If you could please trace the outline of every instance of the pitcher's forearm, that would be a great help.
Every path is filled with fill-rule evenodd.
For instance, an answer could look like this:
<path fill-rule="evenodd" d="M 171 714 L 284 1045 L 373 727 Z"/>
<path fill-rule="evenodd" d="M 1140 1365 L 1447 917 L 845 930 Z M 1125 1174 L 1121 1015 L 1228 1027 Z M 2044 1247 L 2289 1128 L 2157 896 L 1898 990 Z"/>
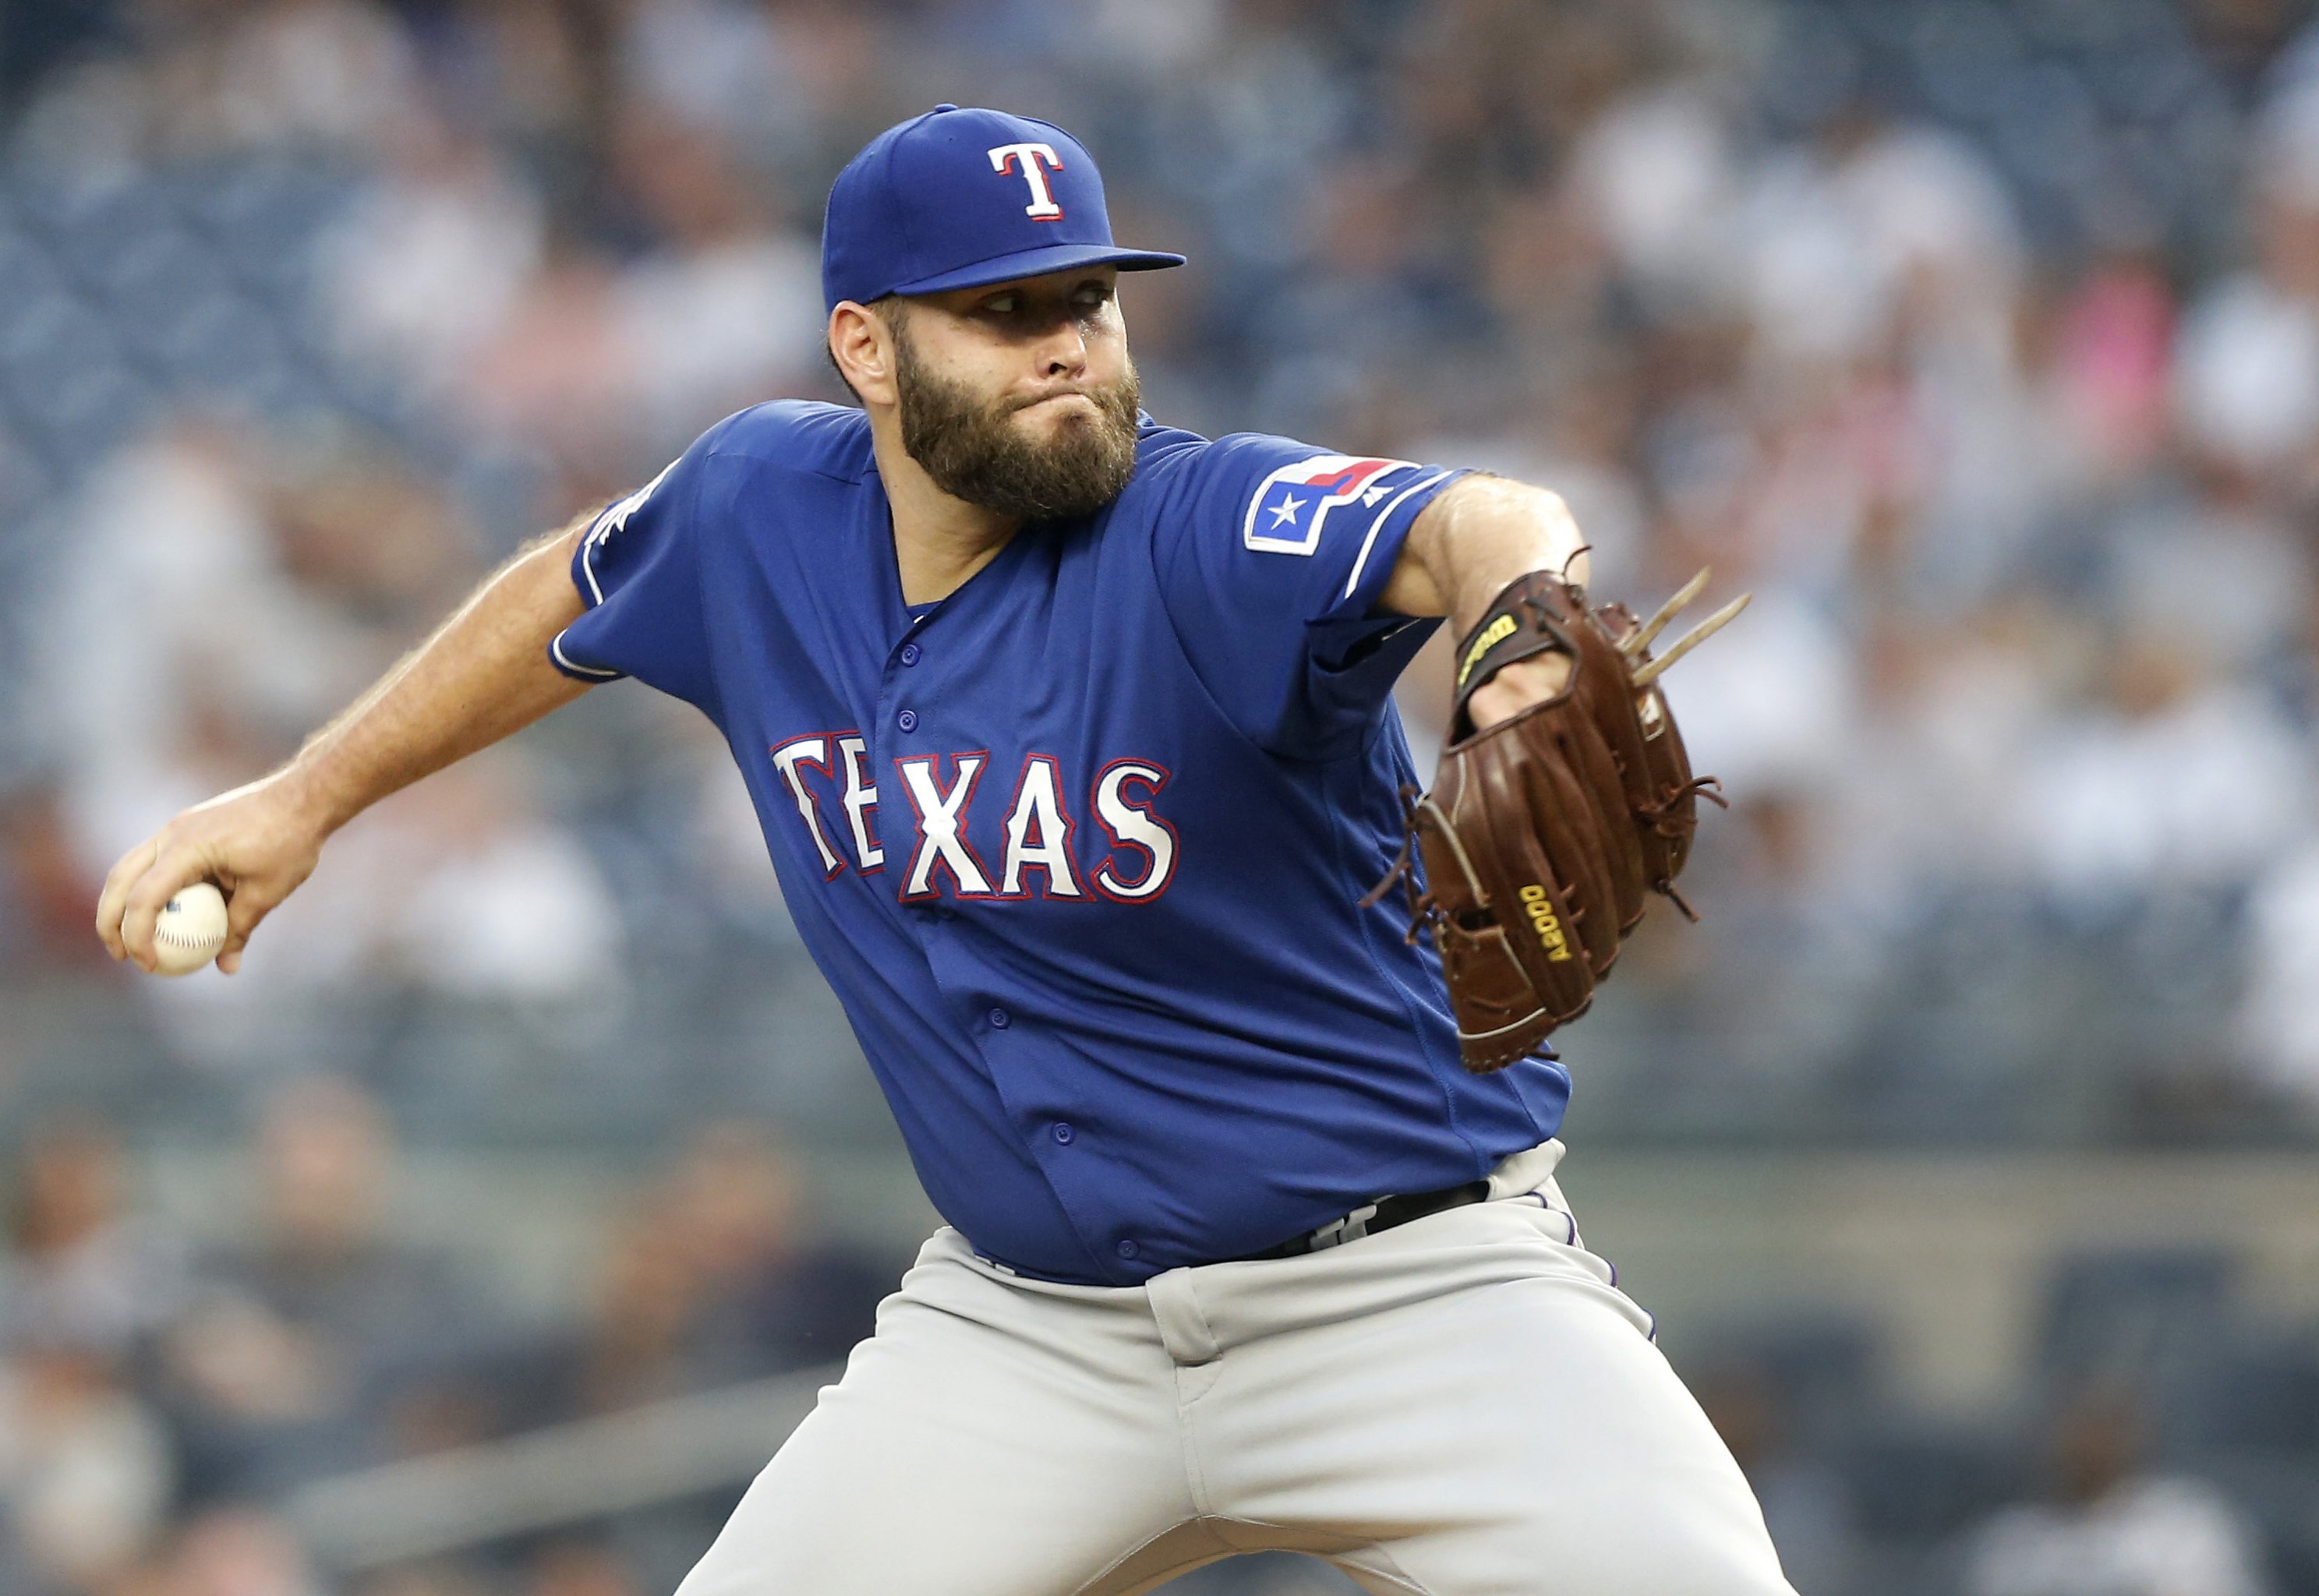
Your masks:
<path fill-rule="evenodd" d="M 586 691 L 589 685 L 557 672 L 547 658 L 548 643 L 585 609 L 568 574 L 573 548 L 585 527 L 579 523 L 520 552 L 472 595 L 428 640 L 406 655 L 348 708 L 310 739 L 281 775 L 325 827 L 332 831 L 386 796 L 527 726 Z"/>
<path fill-rule="evenodd" d="M 1549 490 L 1503 478 L 1477 473 L 1447 488 L 1419 515 L 1381 599 L 1382 607 L 1402 614 L 1448 616 L 1456 636 L 1469 630 L 1507 584 L 1529 571 L 1549 570 L 1583 584 L 1588 573 L 1584 540 L 1562 498 Z"/>

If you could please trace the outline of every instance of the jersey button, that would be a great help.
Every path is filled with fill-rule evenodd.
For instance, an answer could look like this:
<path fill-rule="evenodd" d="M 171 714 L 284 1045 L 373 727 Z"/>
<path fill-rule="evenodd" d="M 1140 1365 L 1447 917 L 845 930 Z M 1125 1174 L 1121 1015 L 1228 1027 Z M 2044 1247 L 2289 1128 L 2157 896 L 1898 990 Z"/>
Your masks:
<path fill-rule="evenodd" d="M 1068 1123 L 1059 1122 L 1052 1126 L 1051 1133 L 1055 1141 L 1060 1144 L 1069 1145 L 1075 1140 L 1076 1132 L 1075 1128 Z"/>
<path fill-rule="evenodd" d="M 903 733 L 915 732 L 918 723 L 918 717 L 913 709 L 904 708 L 898 713 L 897 725 Z"/>
<path fill-rule="evenodd" d="M 1141 1250 L 1137 1242 L 1131 1239 L 1123 1239 L 1117 1242 L 1115 1249 L 1119 1257 L 1124 1259 L 1134 1259 Z"/>
<path fill-rule="evenodd" d="M 918 663 L 922 656 L 922 650 L 918 645 L 913 642 L 903 644 L 898 652 L 899 662 L 906 667 L 914 666 Z"/>
<path fill-rule="evenodd" d="M 991 1026 L 997 1029 L 1004 1029 L 1011 1025 L 1011 1015 L 1002 1007 L 994 1007 L 989 1010 L 987 1017 Z"/>

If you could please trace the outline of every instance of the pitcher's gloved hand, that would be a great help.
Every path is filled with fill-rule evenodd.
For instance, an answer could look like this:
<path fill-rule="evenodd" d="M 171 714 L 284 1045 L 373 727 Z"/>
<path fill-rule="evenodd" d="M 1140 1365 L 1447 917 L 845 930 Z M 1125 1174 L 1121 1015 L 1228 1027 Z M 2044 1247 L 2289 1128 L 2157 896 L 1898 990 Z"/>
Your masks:
<path fill-rule="evenodd" d="M 1456 709 L 1432 792 L 1412 799 L 1403 855 L 1366 901 L 1374 903 L 1397 878 L 1405 883 L 1412 915 L 1410 935 L 1430 925 L 1442 960 L 1466 1067 L 1478 1074 L 1496 1070 L 1533 1051 L 1554 1028 L 1583 1013 L 1655 890 L 1696 918 L 1673 886 L 1689 852 L 1700 796 L 1720 804 L 1713 780 L 1692 777 L 1680 735 L 1656 681 L 1659 673 L 1738 612 L 1746 595 L 1710 617 L 1657 661 L 1648 644 L 1708 579 L 1704 570 L 1646 625 L 1620 606 L 1591 607 L 1584 590 L 1544 571 L 1523 575 L 1503 591 L 1458 648 Z M 1510 663 L 1551 653 L 1567 659 L 1567 675 L 1559 690 L 1496 723 L 1475 728 L 1469 716 L 1474 693 Z M 1424 885 L 1412 866 L 1412 849 L 1422 855 Z"/>

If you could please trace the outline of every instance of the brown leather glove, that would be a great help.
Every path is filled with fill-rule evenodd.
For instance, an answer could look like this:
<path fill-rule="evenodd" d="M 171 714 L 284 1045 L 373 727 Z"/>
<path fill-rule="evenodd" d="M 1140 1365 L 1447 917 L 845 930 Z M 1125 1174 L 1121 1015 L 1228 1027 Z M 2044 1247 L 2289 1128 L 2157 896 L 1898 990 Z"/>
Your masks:
<path fill-rule="evenodd" d="M 1442 961 L 1466 1067 L 1477 1074 L 1496 1070 L 1533 1051 L 1555 1027 L 1584 1013 L 1651 892 L 1663 894 L 1696 919 L 1673 886 L 1690 852 L 1699 796 L 1721 804 L 1712 779 L 1693 778 L 1679 733 L 1655 681 L 1658 672 L 1737 613 L 1745 597 L 1707 620 L 1656 663 L 1647 645 L 1665 622 L 1704 585 L 1705 571 L 1645 627 L 1621 606 L 1591 608 L 1583 589 L 1542 571 L 1520 577 L 1501 594 L 1458 649 L 1456 710 L 1431 794 L 1412 798 L 1403 854 L 1367 901 L 1402 879 L 1412 904 L 1411 937 L 1430 925 Z M 1473 692 L 1509 663 L 1551 652 L 1570 660 L 1570 677 L 1557 695 L 1495 725 L 1475 729 L 1467 709 Z M 1412 843 L 1423 858 L 1424 886 L 1411 868 Z"/>

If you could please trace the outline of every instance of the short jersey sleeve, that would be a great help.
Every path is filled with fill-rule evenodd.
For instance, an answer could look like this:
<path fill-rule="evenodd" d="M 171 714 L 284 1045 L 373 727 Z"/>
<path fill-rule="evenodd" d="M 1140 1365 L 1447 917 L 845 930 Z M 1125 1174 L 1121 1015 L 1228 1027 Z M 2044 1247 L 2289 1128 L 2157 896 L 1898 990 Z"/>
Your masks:
<path fill-rule="evenodd" d="M 1271 752 L 1304 758 L 1335 758 L 1358 750 L 1372 729 L 1397 675 L 1439 622 L 1374 612 L 1415 518 L 1438 492 L 1466 472 L 1379 457 L 1342 455 L 1275 436 L 1237 435 L 1217 440 L 1185 461 L 1161 507 L 1153 536 L 1160 587 L 1179 638 L 1208 691 L 1245 735 Z"/>
<path fill-rule="evenodd" d="M 701 590 L 702 478 L 706 472 L 712 432 L 643 487 L 604 509 L 590 526 L 573 556 L 572 578 L 588 609 L 550 643 L 550 658 L 557 669 L 582 681 L 602 681 L 629 676 L 703 707 L 712 681 Z"/>

